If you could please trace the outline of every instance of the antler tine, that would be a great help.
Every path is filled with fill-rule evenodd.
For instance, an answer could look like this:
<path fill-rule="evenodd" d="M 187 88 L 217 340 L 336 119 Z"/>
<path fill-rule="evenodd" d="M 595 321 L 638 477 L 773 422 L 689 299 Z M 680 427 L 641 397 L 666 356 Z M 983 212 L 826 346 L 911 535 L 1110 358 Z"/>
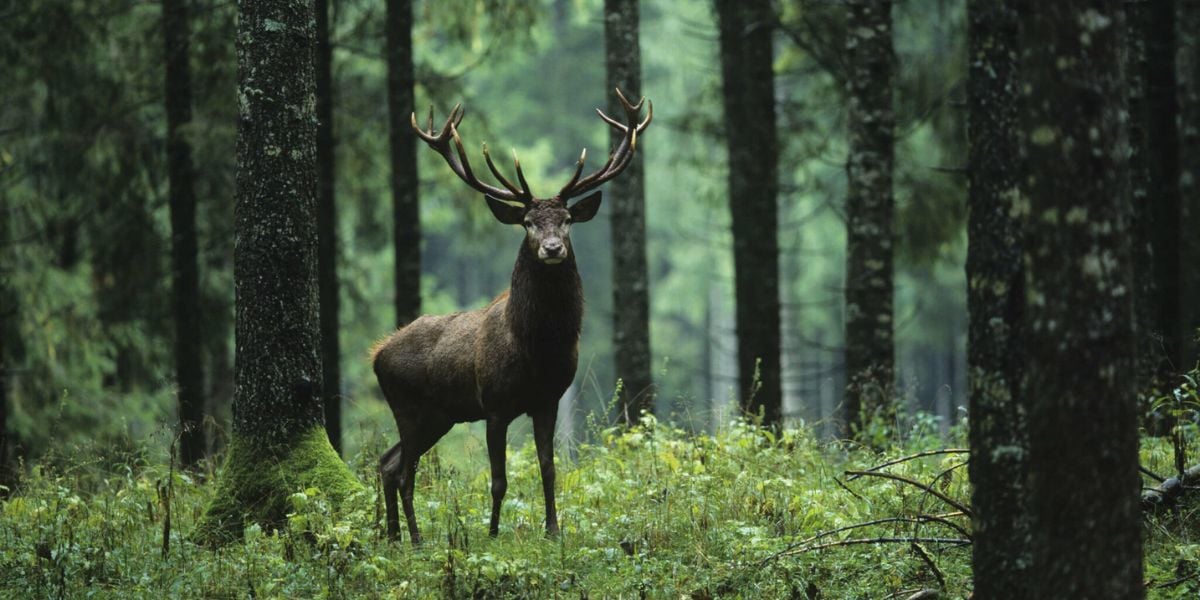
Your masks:
<path fill-rule="evenodd" d="M 644 130 L 651 122 L 653 118 L 653 105 L 652 101 L 647 101 L 648 108 L 646 117 L 643 121 L 639 123 L 636 129 L 640 131 Z"/>
<path fill-rule="evenodd" d="M 651 123 L 653 116 L 653 105 L 643 97 L 635 104 L 630 102 L 618 87 L 615 92 L 620 103 L 626 114 L 627 123 L 623 123 L 609 116 L 602 109 L 596 108 L 597 115 L 608 125 L 622 133 L 620 141 L 599 170 L 581 179 L 582 157 L 573 176 L 560 192 L 559 197 L 566 198 L 576 196 L 591 190 L 614 178 L 631 162 L 636 149 L 638 135 Z M 645 102 L 648 106 L 647 118 L 639 122 L 638 117 Z"/>
<path fill-rule="evenodd" d="M 514 147 L 512 151 L 516 173 L 523 192 L 526 196 L 532 198 L 532 193 L 522 170 L 520 162 Z"/>
<path fill-rule="evenodd" d="M 454 135 L 455 117 L 461 110 L 461 104 L 456 104 L 454 108 L 451 111 L 446 121 L 443 125 L 438 134 L 438 137 L 443 138 L 447 137 L 449 135 Z"/>
<path fill-rule="evenodd" d="M 410 120 L 411 126 L 420 138 L 431 144 L 436 142 L 436 137 L 421 128 L 417 121 L 416 113 L 412 112 Z M 432 119 L 429 128 L 430 133 L 432 130 Z"/>
<path fill-rule="evenodd" d="M 615 90 L 619 100 L 626 112 L 631 118 L 632 122 L 640 112 L 643 104 L 645 100 L 644 96 L 640 98 L 636 105 L 630 103 L 618 86 Z"/>
<path fill-rule="evenodd" d="M 610 117 L 606 114 L 599 108 L 595 108 L 596 112 L 601 119 L 611 126 L 615 128 L 620 129 L 623 131 L 627 130 L 626 125 Z"/>
<path fill-rule="evenodd" d="M 464 118 L 465 111 L 460 104 L 456 104 L 441 129 L 435 132 L 433 128 L 433 111 L 431 106 L 428 131 L 424 130 L 418 125 L 415 111 L 411 116 L 411 124 L 416 134 L 441 156 L 456 175 L 467 184 L 476 190 L 502 200 L 526 203 L 528 201 L 527 196 L 506 181 L 502 181 L 508 189 L 502 189 L 480 181 L 474 173 L 470 165 L 469 160 L 457 128 Z M 489 167 L 493 166 L 488 158 Z"/>
<path fill-rule="evenodd" d="M 453 114 L 452 112 L 451 119 L 448 123 L 449 130 L 455 146 L 463 173 L 468 181 L 468 184 L 472 180 L 477 181 L 470 166 L 469 161 L 462 142 L 461 138 L 453 121 Z"/>
<path fill-rule="evenodd" d="M 568 190 L 577 183 L 581 175 L 587 155 L 587 150 L 585 147 L 581 153 L 580 157 L 577 162 L 575 170 L 571 178 L 562 190 Z"/>
<path fill-rule="evenodd" d="M 488 150 L 486 143 L 483 143 L 482 152 L 485 158 L 486 163 L 495 178 L 515 197 L 514 200 L 522 201 L 523 192 L 519 189 L 507 178 L 501 173 L 494 163 Z"/>

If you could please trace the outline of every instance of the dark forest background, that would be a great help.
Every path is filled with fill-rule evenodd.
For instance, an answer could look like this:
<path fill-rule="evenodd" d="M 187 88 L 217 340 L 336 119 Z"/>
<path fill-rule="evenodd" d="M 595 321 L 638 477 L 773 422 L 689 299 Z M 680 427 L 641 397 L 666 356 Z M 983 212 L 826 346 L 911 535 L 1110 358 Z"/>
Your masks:
<path fill-rule="evenodd" d="M 7 16 L 3 39 L 5 101 L 0 108 L 4 159 L 6 334 L 3 338 L 12 436 L 33 457 L 57 443 L 133 440 L 170 430 L 175 408 L 166 135 L 160 7 L 143 2 L 45 2 Z M 641 8 L 643 92 L 656 103 L 656 125 L 644 141 L 647 256 L 655 411 L 697 430 L 712 430 L 737 414 L 737 350 L 717 24 L 704 3 L 648 2 Z M 956 423 L 966 402 L 965 184 L 965 12 L 962 2 L 903 2 L 895 8 L 896 201 L 895 332 L 898 390 L 909 410 L 934 414 L 941 429 Z M 456 2 L 416 3 L 413 26 L 418 108 L 432 104 L 440 115 L 461 100 L 470 116 L 468 142 L 517 147 L 536 192 L 559 184 L 583 145 L 600 157 L 607 131 L 591 109 L 607 106 L 602 2 Z M 844 389 L 843 341 L 845 103 L 838 55 L 845 31 L 840 7 L 824 3 L 783 3 L 774 36 L 779 142 L 779 264 L 783 413 L 788 422 L 832 423 Z M 330 13 L 335 124 L 340 365 L 348 449 L 366 432 L 391 425 L 366 359 L 368 349 L 395 324 L 387 95 L 382 3 L 344 1 Z M 186 344 L 191 360 L 201 363 L 210 442 L 219 445 L 233 389 L 232 217 L 236 99 L 232 2 L 191 2 L 193 119 L 182 133 L 191 144 L 195 176 L 201 326 Z M 505 288 L 519 236 L 493 223 L 480 198 L 454 181 L 434 154 L 420 151 L 421 311 L 435 313 L 480 307 Z M 597 222 L 574 231 L 588 303 L 578 379 L 564 408 L 578 424 L 588 412 L 607 413 L 614 390 L 610 232 L 607 201 Z"/>
<path fill-rule="evenodd" d="M 368 358 L 377 341 L 417 316 L 480 308 L 508 286 L 521 233 L 503 225 L 411 134 L 409 113 L 442 119 L 460 102 L 467 112 L 462 134 L 480 172 L 480 141 L 504 156 L 512 146 L 539 197 L 567 180 L 582 146 L 597 165 L 613 142 L 595 107 L 617 114 L 614 86 L 654 101 L 654 123 L 637 144 L 638 162 L 606 188 L 599 219 L 572 229 L 587 302 L 576 378 L 561 401 L 557 433 L 568 501 L 588 475 L 612 483 L 595 458 L 612 449 L 659 478 L 658 460 L 669 453 L 679 487 L 709 485 L 709 467 L 738 482 L 746 460 L 776 455 L 804 476 L 837 463 L 849 477 L 869 459 L 916 451 L 872 470 L 970 448 L 970 485 L 949 466 L 927 484 L 895 478 L 957 510 L 936 516 L 963 538 L 911 538 L 916 572 L 950 590 L 973 579 L 977 597 L 1023 597 L 1027 578 L 1044 595 L 1065 579 L 1065 594 L 1142 595 L 1141 556 L 1159 577 L 1176 554 L 1177 586 L 1200 577 L 1192 545 L 1141 535 L 1137 517 L 1175 503 L 1200 474 L 1188 452 L 1198 440 L 1197 341 L 1200 319 L 1200 2 L 939 0 L 875 1 L 463 0 L 413 1 L 41 0 L 0 8 L 0 489 L 44 493 L 85 463 L 105 469 L 185 468 L 192 512 L 226 502 L 205 485 L 225 455 L 268 464 L 254 448 L 277 434 L 306 454 L 300 426 L 325 422 L 333 448 L 353 462 L 392 443 L 396 435 Z M 759 465 L 756 509 L 721 504 L 720 523 L 775 529 L 750 545 L 773 561 L 797 549 L 784 536 L 843 524 L 828 514 L 797 524 L 802 496 L 781 491 L 785 509 L 766 502 L 772 468 Z M 300 301 L 279 313 L 305 325 L 280 372 L 239 366 L 269 350 L 239 347 L 234 326 L 275 341 L 264 292 L 234 293 L 291 270 Z M 447 469 L 482 473 L 483 426 L 474 423 L 448 435 L 423 492 Z M 280 251 L 234 273 L 235 246 L 248 237 L 296 249 L 297 262 Z M 973 548 L 972 563 L 955 562 L 951 585 L 919 543 Z M 237 515 L 257 472 L 231 460 L 221 475 Z M 278 107 L 248 72 L 278 79 L 292 66 L 304 94 L 280 85 L 296 103 Z M 663 515 L 663 539 L 685 557 L 699 525 Z M 287 113 L 302 123 L 280 141 L 244 125 Z M 330 451 L 347 498 L 364 493 L 375 474 L 350 473 Z M 1063 555 L 1090 566 L 1092 576 L 1054 572 Z M 720 445 L 731 463 L 708 467 L 705 444 Z M 668 451 L 638 452 L 644 434 L 664 438 Z M 586 541 L 602 545 L 612 523 L 599 519 Z M 16 523 L 27 504 L 8 503 L 0 514 Z M 447 515 L 449 548 L 468 552 Z M 449 482 L 430 496 L 455 500 L 459 491 Z M 362 510 L 345 518 L 365 531 L 370 518 Z M 275 195 L 293 174 L 305 189 Z M 168 515 L 173 492 L 156 489 Z M 300 220 L 297 230 L 257 229 Z M 603 499 L 624 503 L 614 484 Z"/>

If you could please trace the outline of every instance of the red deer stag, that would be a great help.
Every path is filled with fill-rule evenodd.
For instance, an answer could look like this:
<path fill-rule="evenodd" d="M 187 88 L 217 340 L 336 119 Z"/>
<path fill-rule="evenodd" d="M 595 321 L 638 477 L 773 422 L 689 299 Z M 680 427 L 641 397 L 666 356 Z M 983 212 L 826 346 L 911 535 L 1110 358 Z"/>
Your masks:
<path fill-rule="evenodd" d="M 558 534 L 554 489 L 553 439 L 559 399 L 575 377 L 584 298 L 569 234 L 572 223 L 586 222 L 597 214 L 601 197 L 598 191 L 567 207 L 568 200 L 591 191 L 618 175 L 632 160 L 639 134 L 649 125 L 653 115 L 652 103 L 640 123 L 642 100 L 633 105 L 617 90 L 628 121 L 622 123 L 597 110 L 601 119 L 622 133 L 622 139 L 601 169 L 581 179 L 586 150 L 581 155 L 570 180 L 557 195 L 547 199 L 535 199 L 514 154 L 518 186 L 499 172 L 483 144 L 483 157 L 503 189 L 478 180 L 470 165 L 458 131 L 464 112 L 456 105 L 439 132 L 433 130 L 432 108 L 427 131 L 420 129 L 414 113 L 411 123 L 418 136 L 442 156 L 453 172 L 473 189 L 483 193 L 489 209 L 502 224 L 522 224 L 526 233 L 517 254 L 510 287 L 483 309 L 436 316 L 422 316 L 378 343 L 373 358 L 376 377 L 396 420 L 400 441 L 380 457 L 389 538 L 399 537 L 397 492 L 401 499 L 412 543 L 421 541 L 413 509 L 414 478 L 419 459 L 456 423 L 486 420 L 486 439 L 491 470 L 492 506 L 489 533 L 497 536 L 502 499 L 506 492 L 506 435 L 509 424 L 522 413 L 531 416 L 543 485 L 547 536 Z"/>

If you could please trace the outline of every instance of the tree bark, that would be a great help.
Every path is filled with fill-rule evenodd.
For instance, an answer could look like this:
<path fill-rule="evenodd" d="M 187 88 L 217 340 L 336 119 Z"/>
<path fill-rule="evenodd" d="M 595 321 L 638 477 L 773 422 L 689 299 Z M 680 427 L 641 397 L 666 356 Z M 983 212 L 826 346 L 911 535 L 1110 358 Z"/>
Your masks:
<path fill-rule="evenodd" d="M 1156 376 L 1164 390 L 1172 388 L 1178 380 L 1178 373 L 1185 368 L 1182 354 L 1185 332 L 1181 301 L 1181 262 L 1182 216 L 1179 189 L 1180 172 L 1176 65 L 1175 0 L 1158 0 L 1146 3 L 1143 34 L 1145 42 L 1145 89 L 1147 162 L 1147 200 L 1153 225 L 1153 270 L 1157 301 L 1153 309 L 1156 324 L 1157 360 Z"/>
<path fill-rule="evenodd" d="M 743 412 L 769 426 L 780 426 L 782 412 L 780 314 L 778 269 L 777 174 L 778 147 L 775 119 L 772 34 L 776 19 L 769 0 L 715 0 L 718 19 L 728 160 L 729 204 L 732 218 L 739 380 Z"/>
<path fill-rule="evenodd" d="M 613 344 L 616 372 L 623 384 L 620 400 L 620 417 L 625 423 L 636 422 L 641 411 L 653 411 L 655 394 L 651 372 L 648 283 L 646 257 L 643 158 L 645 154 L 644 140 L 639 139 L 638 150 L 622 175 L 609 184 L 607 194 L 611 217 L 613 260 Z M 627 98 L 634 101 L 641 96 L 641 72 L 638 0 L 605 0 L 605 36 L 607 87 L 621 89 Z M 622 114 L 623 110 L 615 95 L 610 92 L 609 115 Z M 611 143 L 615 146 L 621 139 L 620 132 L 611 131 Z"/>
<path fill-rule="evenodd" d="M 892 104 L 894 60 L 890 1 L 852 0 L 847 6 L 848 110 L 849 154 L 847 162 L 847 240 L 845 332 L 847 386 L 845 398 L 847 435 L 856 435 L 872 418 L 888 424 L 894 421 L 893 264 L 893 233 L 894 202 L 892 189 L 894 112 Z"/>
<path fill-rule="evenodd" d="M 166 62 L 165 77 L 165 101 L 167 117 L 167 157 L 172 245 L 172 304 L 175 325 L 174 358 L 178 391 L 179 433 L 179 455 L 181 466 L 192 467 L 205 456 L 207 447 L 203 425 L 204 413 L 204 385 L 202 331 L 200 325 L 200 296 L 196 223 L 196 205 L 192 152 L 187 129 L 191 123 L 192 103 L 189 42 L 190 30 L 189 7 L 186 0 L 162 0 L 162 19 Z"/>
<path fill-rule="evenodd" d="M 332 50 L 330 42 L 330 0 L 315 0 L 316 30 L 315 62 L 317 135 L 316 139 L 318 196 L 317 207 L 318 246 L 317 251 L 323 391 L 322 396 L 326 432 L 334 449 L 340 453 L 342 449 L 340 351 L 339 336 L 339 288 L 337 262 L 337 227 L 335 193 L 335 144 L 333 114 L 332 63 Z"/>
<path fill-rule="evenodd" d="M 967 267 L 969 326 L 968 330 L 969 432 L 972 457 L 969 467 L 972 486 L 974 595 L 981 600 L 1031 597 L 1028 585 L 1028 513 L 1025 505 L 1026 413 L 1020 392 L 1022 347 L 1020 343 L 1024 298 L 1024 275 L 1021 258 L 1022 236 L 1013 208 L 1017 205 L 1020 173 L 1018 140 L 1017 13 L 1007 0 L 970 0 L 968 4 L 968 138 L 968 246 Z"/>
<path fill-rule="evenodd" d="M 13 471 L 10 464 L 9 449 L 8 417 L 10 388 L 9 379 L 12 367 L 7 346 L 10 340 L 9 335 L 15 333 L 11 324 L 16 314 L 15 299 L 9 290 L 7 273 L 0 271 L 0 307 L 0 334 L 4 335 L 0 342 L 0 486 L 13 487 Z M 5 240 L 10 239 L 5 221 L 7 211 L 0 211 L 0 234 Z M 0 498 L 7 497 L 7 493 L 0 489 Z"/>
<path fill-rule="evenodd" d="M 1126 42 L 1124 48 L 1125 87 L 1130 117 L 1127 130 L 1130 150 L 1128 187 L 1132 210 L 1133 241 L 1132 254 L 1137 264 L 1150 265 L 1154 263 L 1154 226 L 1148 194 L 1149 181 L 1146 90 L 1146 62 L 1145 37 L 1146 4 L 1141 2 L 1126 2 L 1125 7 Z M 1155 308 L 1157 301 L 1157 286 L 1154 268 L 1137 269 L 1134 274 L 1134 321 L 1137 338 L 1136 387 L 1140 394 L 1150 395 L 1157 375 L 1162 346 L 1156 341 L 1154 332 L 1159 331 Z M 1143 410 L 1148 425 L 1158 422 L 1146 403 Z"/>
<path fill-rule="evenodd" d="M 316 486 L 334 503 L 362 487 L 330 445 L 322 423 L 320 339 L 316 277 L 316 139 L 314 54 L 315 20 L 312 2 L 296 0 L 263 0 L 240 3 L 237 29 L 239 121 L 237 143 L 237 202 L 235 210 L 236 378 L 232 436 L 219 487 L 197 531 L 199 539 L 215 543 L 239 536 L 245 519 L 274 525 L 284 520 L 288 496 L 296 490 Z"/>
<path fill-rule="evenodd" d="M 1023 251 L 1026 268 L 1025 368 L 1020 391 L 1029 408 L 1029 477 L 1031 521 L 1031 598 L 1143 598 L 1136 397 L 1134 384 L 1133 285 L 1125 151 L 1128 141 L 1122 114 L 1126 107 L 1120 52 L 1125 37 L 1121 1 L 1065 0 L 1040 4 L 1021 20 L 1022 132 L 1027 193 L 1015 206 L 1027 224 Z"/>
<path fill-rule="evenodd" d="M 1180 196 L 1182 200 L 1182 220 L 1184 231 L 1191 232 L 1200 231 L 1200 2 L 1179 2 L 1178 9 L 1180 60 L 1178 66 L 1180 77 L 1180 111 L 1181 163 Z M 1200 358 L 1195 337 L 1200 331 L 1200 267 L 1200 235 L 1184 235 L 1181 250 L 1184 257 L 1180 263 L 1187 266 L 1183 271 L 1181 280 L 1184 314 L 1184 369 L 1195 369 Z"/>
<path fill-rule="evenodd" d="M 1135 238 L 1134 255 L 1136 263 L 1152 266 L 1135 272 L 1135 312 L 1138 340 L 1137 390 L 1151 398 L 1173 386 L 1179 372 L 1185 368 L 1183 349 L 1187 339 L 1181 282 L 1183 214 L 1180 198 L 1180 142 L 1176 118 L 1180 114 L 1176 82 L 1175 7 L 1171 0 L 1157 2 L 1129 2 L 1125 3 L 1127 39 L 1125 67 L 1129 100 L 1131 161 L 1130 166 Z M 1148 430 L 1160 435 L 1170 428 L 1170 418 L 1148 413 Z"/>
<path fill-rule="evenodd" d="M 397 324 L 402 326 L 419 316 L 421 308 L 421 235 L 418 190 L 416 140 L 410 129 L 410 117 L 414 111 L 414 96 L 415 80 L 413 60 L 412 35 L 412 0 L 387 0 L 386 31 L 386 51 L 388 70 L 389 141 L 391 150 L 391 175 L 395 252 L 395 307 Z"/>

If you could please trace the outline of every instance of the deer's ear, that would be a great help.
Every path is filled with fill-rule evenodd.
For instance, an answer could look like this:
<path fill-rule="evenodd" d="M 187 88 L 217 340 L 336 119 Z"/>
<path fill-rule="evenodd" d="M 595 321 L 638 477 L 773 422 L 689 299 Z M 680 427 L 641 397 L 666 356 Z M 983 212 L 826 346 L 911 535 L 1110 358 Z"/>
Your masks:
<path fill-rule="evenodd" d="M 589 221 L 596 215 L 600 207 L 601 195 L 601 191 L 598 191 L 586 197 L 569 207 L 569 211 L 571 215 L 573 222 L 580 223 Z"/>
<path fill-rule="evenodd" d="M 510 204 L 486 194 L 485 197 L 488 206 L 495 218 L 502 223 L 507 224 L 522 224 L 526 207 Z"/>

